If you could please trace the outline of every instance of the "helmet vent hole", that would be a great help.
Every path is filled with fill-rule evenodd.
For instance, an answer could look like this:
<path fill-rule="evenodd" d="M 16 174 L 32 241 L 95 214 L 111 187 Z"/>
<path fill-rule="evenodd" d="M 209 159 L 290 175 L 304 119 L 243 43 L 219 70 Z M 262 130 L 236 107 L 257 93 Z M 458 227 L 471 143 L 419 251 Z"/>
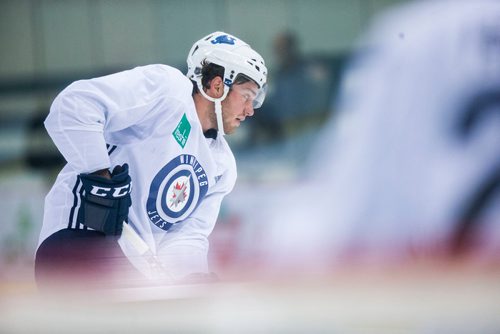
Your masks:
<path fill-rule="evenodd" d="M 191 56 L 194 55 L 195 52 L 199 49 L 199 45 L 197 45 L 191 54 Z"/>

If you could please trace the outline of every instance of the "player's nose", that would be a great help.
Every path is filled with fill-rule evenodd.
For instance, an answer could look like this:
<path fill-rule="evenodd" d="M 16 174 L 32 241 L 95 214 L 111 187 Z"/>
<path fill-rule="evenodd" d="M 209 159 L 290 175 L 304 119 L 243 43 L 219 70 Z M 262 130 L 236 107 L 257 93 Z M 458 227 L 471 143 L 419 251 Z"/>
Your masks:
<path fill-rule="evenodd" d="M 254 114 L 254 110 L 252 105 L 250 104 L 245 107 L 245 115 L 248 116 L 253 116 Z"/>

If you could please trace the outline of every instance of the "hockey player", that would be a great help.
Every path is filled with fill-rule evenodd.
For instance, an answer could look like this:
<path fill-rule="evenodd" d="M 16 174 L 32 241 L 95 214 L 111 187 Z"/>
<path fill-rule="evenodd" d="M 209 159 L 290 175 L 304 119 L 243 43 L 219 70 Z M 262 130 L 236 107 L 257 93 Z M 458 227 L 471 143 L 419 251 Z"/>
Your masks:
<path fill-rule="evenodd" d="M 253 116 L 254 110 L 260 107 L 265 97 L 267 71 L 263 58 L 242 40 L 223 32 L 214 32 L 197 41 L 189 51 L 187 77 L 176 69 L 165 65 L 148 65 L 102 77 L 74 82 L 56 97 L 44 125 L 67 162 L 46 198 L 44 218 L 35 261 L 35 275 L 39 286 L 49 285 L 55 278 L 81 277 L 78 281 L 107 282 L 118 274 L 140 272 L 139 277 L 177 281 L 191 274 L 209 274 L 207 262 L 208 237 L 214 227 L 223 198 L 232 190 L 237 176 L 235 159 L 223 135 L 233 133 L 246 118 Z"/>

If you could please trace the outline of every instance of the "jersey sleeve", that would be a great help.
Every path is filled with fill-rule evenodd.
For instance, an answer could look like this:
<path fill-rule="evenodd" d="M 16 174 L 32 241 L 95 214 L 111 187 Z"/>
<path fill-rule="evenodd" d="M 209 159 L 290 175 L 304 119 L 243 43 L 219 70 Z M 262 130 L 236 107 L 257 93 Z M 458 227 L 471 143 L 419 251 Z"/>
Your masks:
<path fill-rule="evenodd" d="M 177 226 L 173 226 L 157 245 L 157 255 L 160 260 L 171 276 L 180 279 L 190 274 L 197 273 L 209 273 L 208 256 L 209 245 L 208 236 L 214 228 L 219 212 L 221 204 L 225 194 L 217 192 L 207 196 L 192 214 L 184 221 Z"/>
<path fill-rule="evenodd" d="M 168 83 L 173 72 L 164 65 L 150 65 L 98 78 L 77 81 L 70 85 L 57 96 L 52 105 L 48 116 L 45 122 L 45 126 L 52 139 L 70 166 L 79 172 L 89 172 L 110 167 L 110 161 L 106 147 L 106 135 L 126 129 L 140 123 L 155 113 L 168 111 L 168 98 L 175 94 L 175 86 L 169 87 Z"/>

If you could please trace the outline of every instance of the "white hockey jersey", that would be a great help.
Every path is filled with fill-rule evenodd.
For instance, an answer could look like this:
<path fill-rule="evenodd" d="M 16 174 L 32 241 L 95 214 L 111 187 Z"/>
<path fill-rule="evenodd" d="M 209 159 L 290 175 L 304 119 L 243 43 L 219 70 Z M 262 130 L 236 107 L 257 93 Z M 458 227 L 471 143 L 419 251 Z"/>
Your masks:
<path fill-rule="evenodd" d="M 179 278 L 190 273 L 207 271 L 208 237 L 214 227 L 223 197 L 231 191 L 236 179 L 236 165 L 234 157 L 224 137 L 218 135 L 216 139 L 205 138 L 199 121 L 191 94 L 193 85 L 180 71 L 165 65 L 149 65 L 102 77 L 74 82 L 55 98 L 45 125 L 52 139 L 68 163 L 59 174 L 53 187 L 46 198 L 43 224 L 39 244 L 53 233 L 65 228 L 84 228 L 75 222 L 81 201 L 81 185 L 76 175 L 128 163 L 132 184 L 132 205 L 129 212 L 129 225 L 138 233 L 173 276 Z M 149 265 L 122 237 L 119 243 L 129 260 L 146 276 L 152 276 Z"/>

